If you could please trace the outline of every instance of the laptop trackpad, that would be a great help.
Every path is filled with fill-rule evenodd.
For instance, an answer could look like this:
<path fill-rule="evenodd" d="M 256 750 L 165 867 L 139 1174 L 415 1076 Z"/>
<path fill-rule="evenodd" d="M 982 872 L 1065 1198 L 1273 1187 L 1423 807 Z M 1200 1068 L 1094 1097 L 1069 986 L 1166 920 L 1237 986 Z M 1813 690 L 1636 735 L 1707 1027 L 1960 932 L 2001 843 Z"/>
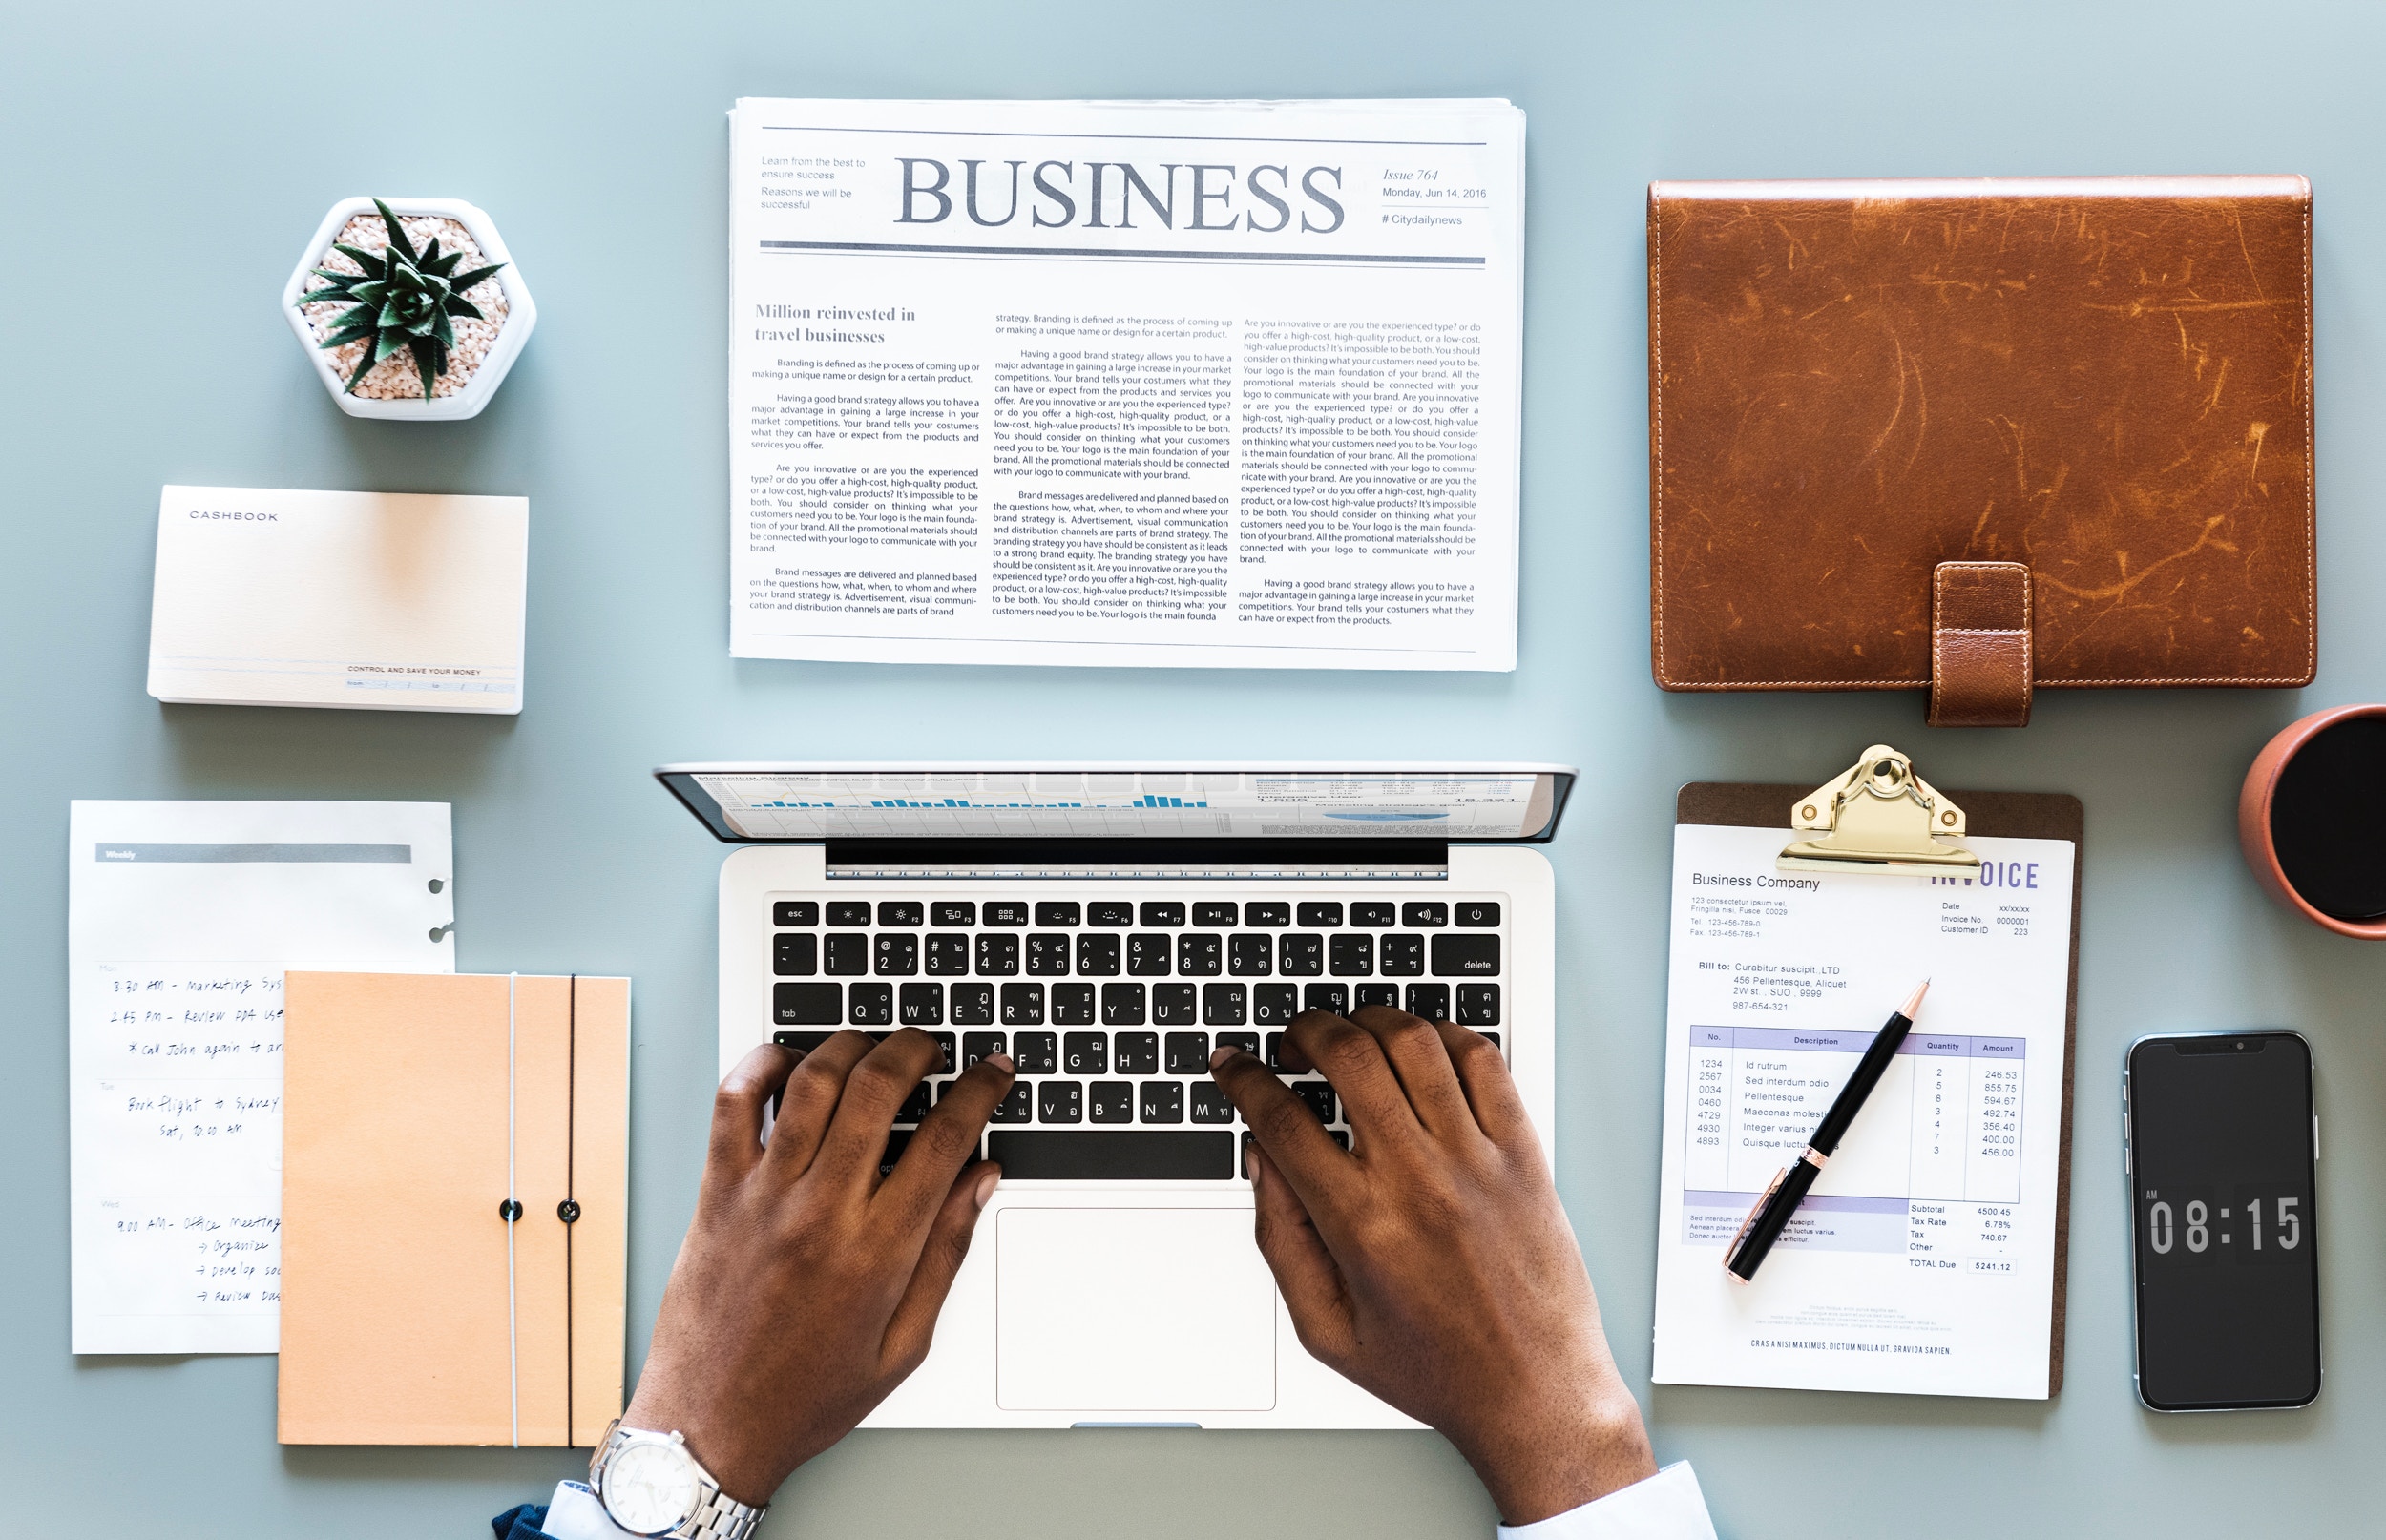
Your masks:
<path fill-rule="evenodd" d="M 1271 1409 L 1276 1402 L 1274 1282 L 1254 1244 L 1248 1208 L 1007 1208 L 997 1211 L 997 1405 L 1004 1409 L 1144 1412 Z"/>

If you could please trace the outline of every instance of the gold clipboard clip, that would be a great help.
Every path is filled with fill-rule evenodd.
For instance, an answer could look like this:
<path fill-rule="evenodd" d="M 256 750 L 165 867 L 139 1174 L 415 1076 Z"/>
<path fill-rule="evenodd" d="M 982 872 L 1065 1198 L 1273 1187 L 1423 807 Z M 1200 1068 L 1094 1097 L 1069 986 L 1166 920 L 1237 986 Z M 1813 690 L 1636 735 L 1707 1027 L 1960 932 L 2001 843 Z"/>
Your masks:
<path fill-rule="evenodd" d="M 1965 814 L 1914 772 L 1909 757 L 1886 744 L 1874 744 L 1848 771 L 1791 806 L 1790 827 L 1821 834 L 1823 838 L 1793 842 L 1782 850 L 1776 865 L 1780 870 L 1921 875 L 1978 872 L 1979 858 L 1960 844 L 1941 842 L 1961 839 L 1965 832 Z"/>

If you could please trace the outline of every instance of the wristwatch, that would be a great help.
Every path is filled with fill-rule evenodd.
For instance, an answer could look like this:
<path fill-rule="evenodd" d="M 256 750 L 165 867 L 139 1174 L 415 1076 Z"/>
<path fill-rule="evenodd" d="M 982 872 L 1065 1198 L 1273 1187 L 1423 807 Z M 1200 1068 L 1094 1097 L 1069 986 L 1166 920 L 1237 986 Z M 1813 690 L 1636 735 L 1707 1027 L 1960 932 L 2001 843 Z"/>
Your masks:
<path fill-rule="evenodd" d="M 636 1535 L 672 1540 L 748 1540 L 768 1508 L 744 1505 L 722 1493 L 719 1484 L 685 1447 L 683 1435 L 624 1427 L 617 1417 L 609 1426 L 590 1464 L 590 1483 L 612 1523 Z"/>

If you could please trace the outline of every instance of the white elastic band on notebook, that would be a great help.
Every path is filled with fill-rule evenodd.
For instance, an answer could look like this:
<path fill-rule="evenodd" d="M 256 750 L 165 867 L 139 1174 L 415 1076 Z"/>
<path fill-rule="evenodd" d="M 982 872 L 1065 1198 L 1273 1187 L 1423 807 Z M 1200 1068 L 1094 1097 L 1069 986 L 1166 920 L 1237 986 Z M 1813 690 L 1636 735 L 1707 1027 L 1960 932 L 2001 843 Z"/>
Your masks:
<path fill-rule="evenodd" d="M 518 1339 L 515 1301 L 514 1217 L 507 1217 L 509 1365 L 513 1446 L 520 1447 L 519 1410 Z M 508 1099 L 508 1175 L 506 1188 L 509 1217 L 515 1192 L 515 994 L 518 974 L 509 974 Z"/>

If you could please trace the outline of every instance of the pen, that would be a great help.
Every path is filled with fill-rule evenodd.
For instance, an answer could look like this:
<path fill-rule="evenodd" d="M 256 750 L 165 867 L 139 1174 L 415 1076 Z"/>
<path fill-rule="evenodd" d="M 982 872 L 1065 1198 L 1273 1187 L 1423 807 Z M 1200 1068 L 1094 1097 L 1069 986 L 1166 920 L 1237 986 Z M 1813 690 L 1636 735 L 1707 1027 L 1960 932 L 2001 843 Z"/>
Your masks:
<path fill-rule="evenodd" d="M 1874 1037 L 1798 1159 L 1779 1173 L 1752 1209 L 1727 1252 L 1724 1268 L 1737 1282 L 1750 1280 L 1812 1186 L 1909 1032 L 1930 983 L 1926 978 Z"/>

